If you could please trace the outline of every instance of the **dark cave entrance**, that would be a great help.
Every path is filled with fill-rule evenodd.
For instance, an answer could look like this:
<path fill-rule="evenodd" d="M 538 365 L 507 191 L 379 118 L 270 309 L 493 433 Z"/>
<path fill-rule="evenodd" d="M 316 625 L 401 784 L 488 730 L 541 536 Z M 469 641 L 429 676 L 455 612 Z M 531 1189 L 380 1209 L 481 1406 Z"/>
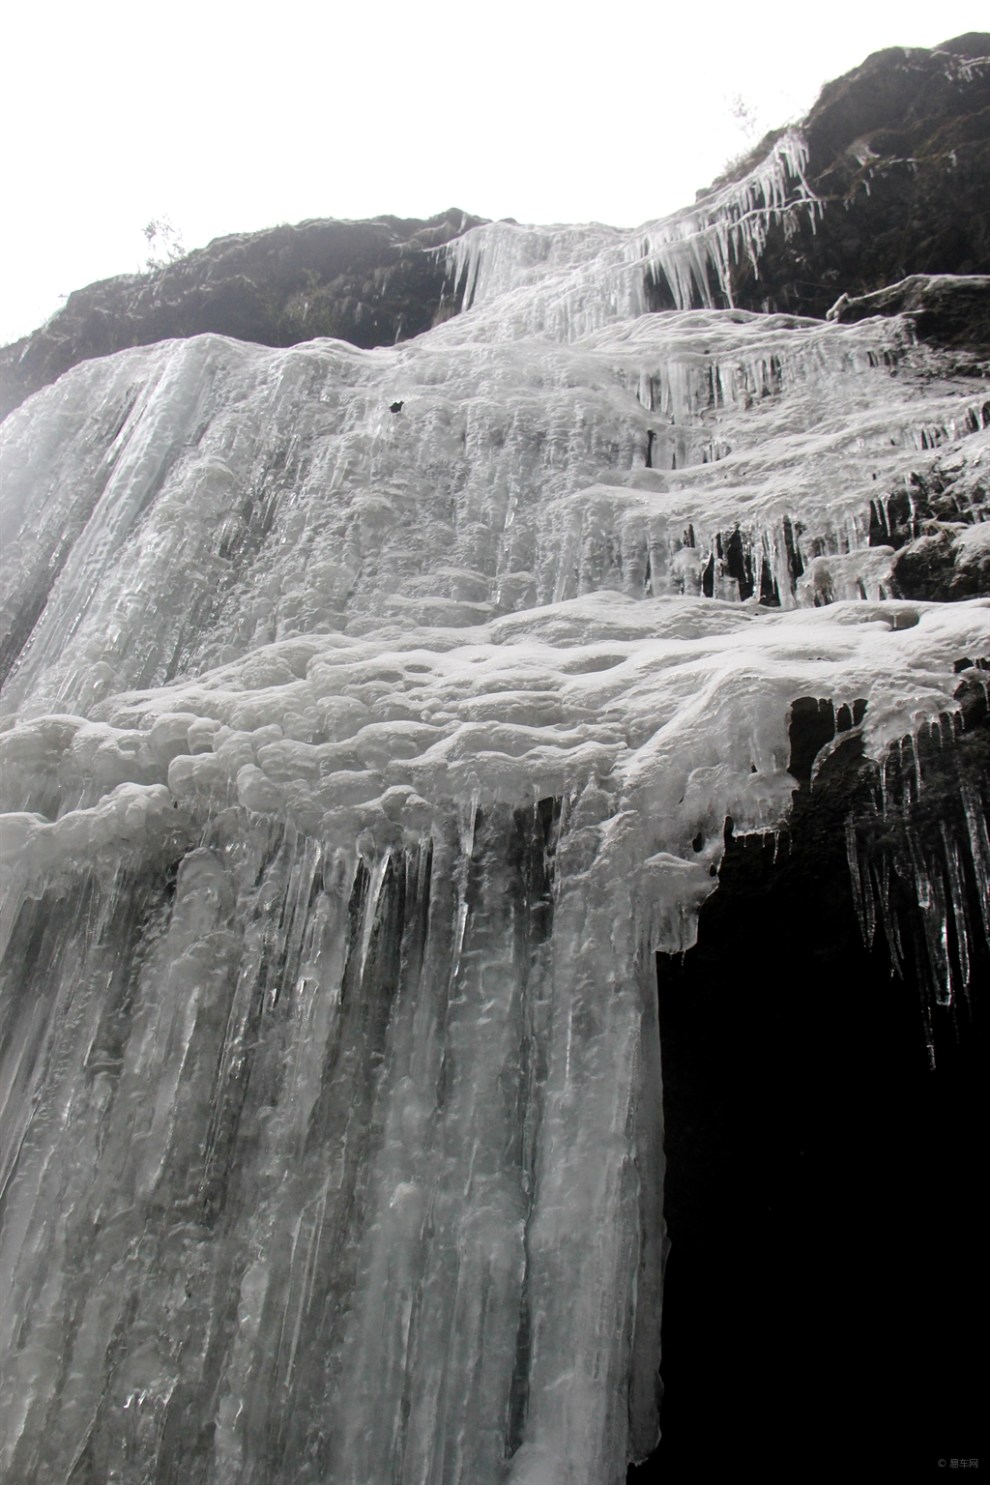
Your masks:
<path fill-rule="evenodd" d="M 683 957 L 657 956 L 667 1169 L 665 1207 L 670 1246 L 664 1295 L 662 1441 L 649 1462 L 628 1472 L 629 1484 L 734 1479 L 747 1467 L 768 1480 L 835 1479 L 873 1472 L 890 1479 L 926 1478 L 980 1454 L 977 1419 L 984 1414 L 979 1372 L 983 1262 L 981 1093 L 986 1021 L 967 1007 L 935 1012 L 936 1070 L 928 1068 L 916 955 L 907 954 L 906 979 L 892 979 L 884 944 L 865 950 L 853 905 L 840 821 L 848 808 L 848 781 L 837 768 L 832 786 L 797 795 L 790 839 L 775 854 L 772 840 L 730 839 L 718 890 L 702 911 L 698 946 Z M 990 984 L 990 957 L 984 943 L 971 980 L 974 993 Z"/>

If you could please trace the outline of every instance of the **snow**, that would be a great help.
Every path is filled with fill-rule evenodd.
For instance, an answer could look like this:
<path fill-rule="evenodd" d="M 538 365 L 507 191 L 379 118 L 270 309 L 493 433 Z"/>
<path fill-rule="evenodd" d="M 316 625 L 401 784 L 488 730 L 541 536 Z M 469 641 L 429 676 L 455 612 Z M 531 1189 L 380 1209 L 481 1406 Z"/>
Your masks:
<path fill-rule="evenodd" d="M 3 1467 L 11 1478 L 68 1482 L 85 1446 L 94 1477 L 144 1482 L 201 1468 L 230 1485 L 436 1479 L 473 1485 L 615 1485 L 655 1443 L 662 1243 L 660 1077 L 652 952 L 687 950 L 722 860 L 726 816 L 738 833 L 779 830 L 791 805 L 788 716 L 799 697 L 867 702 L 862 738 L 884 781 L 878 817 L 912 784 L 903 741 L 958 713 L 956 662 L 987 654 L 988 602 L 908 603 L 890 598 L 891 546 L 869 546 L 871 525 L 934 468 L 972 499 L 955 541 L 973 561 L 985 548 L 986 407 L 973 379 L 954 378 L 897 318 L 845 325 L 715 308 L 730 256 L 758 252 L 766 221 L 816 212 L 803 178 L 803 141 L 787 135 L 756 174 L 653 229 L 479 227 L 452 250 L 470 309 L 414 342 L 367 352 L 329 340 L 277 351 L 200 335 L 81 364 L 6 422 L 3 638 L 11 665 L 0 712 L 3 783 L 5 1150 Z M 931 955 L 940 998 L 964 993 L 966 972 L 946 963 L 941 925 L 960 912 L 964 871 L 987 883 L 990 856 L 977 800 L 965 800 L 969 836 L 914 864 L 918 901 L 933 902 Z M 865 934 L 895 929 L 854 821 L 847 844 Z M 648 275 L 664 275 L 682 309 L 645 314 Z"/>

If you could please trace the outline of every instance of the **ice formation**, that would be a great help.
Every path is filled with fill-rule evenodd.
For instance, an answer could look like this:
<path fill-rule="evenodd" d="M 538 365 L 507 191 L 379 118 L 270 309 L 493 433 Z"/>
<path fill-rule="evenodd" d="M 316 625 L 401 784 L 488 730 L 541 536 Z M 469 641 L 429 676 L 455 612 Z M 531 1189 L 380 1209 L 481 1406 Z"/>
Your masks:
<path fill-rule="evenodd" d="M 440 251 L 449 257 L 453 279 L 466 308 L 499 299 L 504 310 L 491 327 L 496 334 L 548 333 L 559 339 L 579 336 L 621 317 L 642 315 L 649 306 L 649 285 L 660 286 L 675 308 L 733 306 L 729 266 L 745 259 L 757 266 L 770 224 L 779 221 L 789 235 L 802 218 L 814 223 L 822 207 L 804 176 L 809 151 L 802 131 L 788 129 L 751 172 L 707 195 L 696 205 L 634 230 L 620 230 L 597 224 L 580 227 L 522 227 L 508 220 L 472 228 Z M 539 295 L 525 292 L 538 284 Z"/>
<path fill-rule="evenodd" d="M 413 342 L 367 352 L 325 339 L 279 351 L 203 335 L 80 364 L 5 424 L 3 777 L 4 987 L 3 1474 L 10 1481 L 340 1485 L 615 1485 L 656 1444 L 662 1239 L 660 1073 L 652 951 L 687 949 L 719 872 L 727 815 L 738 832 L 778 830 L 792 801 L 787 719 L 798 697 L 865 702 L 863 744 L 875 759 L 958 710 L 956 663 L 987 654 L 988 602 L 908 603 L 890 597 L 891 547 L 875 543 L 890 501 L 937 460 L 974 494 L 965 550 L 982 544 L 989 414 L 978 382 L 949 374 L 898 319 L 839 324 L 713 308 L 727 253 L 757 252 L 767 214 L 812 211 L 799 137 L 786 136 L 764 168 L 717 200 L 639 233 L 492 224 L 465 235 L 454 254 L 472 308 Z M 964 872 L 987 874 L 987 840 L 974 802 L 970 843 L 947 840 L 937 939 Z M 851 826 L 849 852 L 866 933 L 882 893 Z M 645 314 L 647 275 L 661 273 L 682 305 L 699 295 L 709 308 Z M 934 872 L 918 862 L 919 901 Z"/>

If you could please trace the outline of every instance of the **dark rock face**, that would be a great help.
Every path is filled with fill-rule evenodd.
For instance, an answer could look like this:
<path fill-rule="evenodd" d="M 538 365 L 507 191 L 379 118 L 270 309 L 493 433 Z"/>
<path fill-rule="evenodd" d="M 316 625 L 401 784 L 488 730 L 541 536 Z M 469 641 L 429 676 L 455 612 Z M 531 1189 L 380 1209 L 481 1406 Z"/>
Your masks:
<path fill-rule="evenodd" d="M 909 885 L 908 830 L 923 854 L 938 849 L 940 832 L 964 830 L 961 784 L 985 794 L 990 730 L 980 673 L 965 668 L 955 746 L 945 748 L 933 728 L 915 742 L 926 785 L 921 800 L 904 796 L 883 815 L 877 813 L 877 767 L 862 755 L 856 706 L 807 697 L 791 709 L 791 770 L 798 785 L 788 829 L 777 839 L 730 837 L 717 891 L 702 909 L 698 943 L 686 956 L 658 955 L 666 1166 L 664 1202 L 671 1243 L 664 1294 L 662 1441 L 653 1459 L 628 1474 L 630 1485 L 738 1476 L 741 1461 L 756 1459 L 766 1480 L 791 1480 L 798 1459 L 812 1478 L 842 1478 L 850 1456 L 889 1478 L 933 1479 L 945 1454 L 975 1455 L 981 1409 L 972 1351 L 961 1339 L 960 1318 L 971 1312 L 984 1266 L 972 1165 L 981 1159 L 978 1112 L 985 1080 L 986 1016 L 978 995 L 918 1013 L 929 1001 L 923 919 Z M 890 909 L 898 923 L 901 954 L 896 974 L 883 928 L 865 945 L 856 917 L 843 839 L 850 817 L 867 834 L 869 855 L 892 863 Z M 979 940 L 973 990 L 990 972 L 987 943 Z M 978 887 L 966 881 L 965 910 L 979 921 Z M 810 759 L 822 747 L 832 750 L 811 784 Z"/>
<path fill-rule="evenodd" d="M 326 335 L 367 348 L 413 337 L 457 310 L 440 255 L 434 251 L 482 220 L 453 209 L 426 222 L 386 217 L 364 222 L 321 220 L 222 238 L 151 274 L 118 277 L 93 284 L 70 295 L 66 305 L 39 330 L 0 351 L 0 418 L 79 361 L 171 338 L 212 332 L 279 348 Z"/>
<path fill-rule="evenodd" d="M 919 538 L 900 553 L 894 562 L 893 575 L 899 596 L 925 601 L 956 601 L 983 596 L 990 590 L 990 550 L 984 549 L 968 562 L 962 562 L 956 533 L 950 529 L 942 529 Z"/>
<path fill-rule="evenodd" d="M 951 348 L 958 348 L 975 356 L 990 354 L 990 274 L 964 276 L 916 274 L 870 294 L 854 297 L 843 294 L 829 312 L 828 318 L 843 322 L 852 322 L 878 315 L 908 315 L 912 320 L 919 339 Z"/>
<path fill-rule="evenodd" d="M 809 148 L 807 181 L 824 206 L 816 224 L 805 221 L 789 237 L 780 223 L 771 227 L 758 270 L 743 262 L 732 275 L 734 304 L 755 311 L 791 311 L 823 317 L 841 294 L 866 295 L 914 274 L 974 275 L 990 273 L 990 34 L 972 33 L 932 49 L 892 48 L 871 55 L 860 67 L 826 87 L 803 125 Z M 734 174 L 742 175 L 778 136 L 769 136 Z"/>
<path fill-rule="evenodd" d="M 923 472 L 913 472 L 903 489 L 890 493 L 884 501 L 874 504 L 869 544 L 893 548 L 895 555 L 891 571 L 894 596 L 920 601 L 950 602 L 982 596 L 990 591 L 990 542 L 981 539 L 990 529 L 986 524 L 990 500 L 990 489 L 979 468 L 967 469 L 951 453 Z M 981 410 L 982 426 L 990 429 L 990 399 Z M 979 432 L 979 423 L 970 431 Z"/>

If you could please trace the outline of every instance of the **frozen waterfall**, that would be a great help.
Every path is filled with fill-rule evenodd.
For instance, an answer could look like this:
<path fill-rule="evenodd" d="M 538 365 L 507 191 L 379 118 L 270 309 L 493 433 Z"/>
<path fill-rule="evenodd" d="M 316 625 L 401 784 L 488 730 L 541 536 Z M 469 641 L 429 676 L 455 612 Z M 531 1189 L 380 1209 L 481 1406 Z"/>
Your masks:
<path fill-rule="evenodd" d="M 660 1060 L 653 952 L 689 949 L 722 860 L 726 817 L 738 834 L 777 831 L 791 808 L 788 719 L 799 697 L 855 706 L 864 749 L 875 760 L 958 710 L 959 668 L 987 655 L 988 602 L 911 603 L 891 597 L 892 548 L 875 537 L 916 472 L 936 469 L 973 518 L 959 539 L 981 548 L 988 471 L 986 395 L 890 318 L 847 325 L 710 307 L 646 314 L 646 279 L 664 274 L 677 303 L 709 302 L 727 254 L 758 254 L 767 215 L 814 214 L 799 136 L 786 135 L 759 172 L 715 202 L 637 235 L 598 228 L 476 227 L 450 253 L 472 307 L 412 342 L 366 352 L 326 339 L 279 351 L 204 335 L 87 361 L 32 398 L 4 424 L 3 946 L 2 1475 L 17 1485 L 382 1485 L 616 1485 L 656 1445 L 663 1243 Z M 965 878 L 986 887 L 990 848 L 976 801 L 970 834 L 946 842 L 934 946 L 938 995 L 963 993 L 971 923 L 959 905 Z M 851 824 L 848 848 L 866 933 L 875 932 L 882 887 Z M 935 869 L 917 861 L 919 903 Z"/>

